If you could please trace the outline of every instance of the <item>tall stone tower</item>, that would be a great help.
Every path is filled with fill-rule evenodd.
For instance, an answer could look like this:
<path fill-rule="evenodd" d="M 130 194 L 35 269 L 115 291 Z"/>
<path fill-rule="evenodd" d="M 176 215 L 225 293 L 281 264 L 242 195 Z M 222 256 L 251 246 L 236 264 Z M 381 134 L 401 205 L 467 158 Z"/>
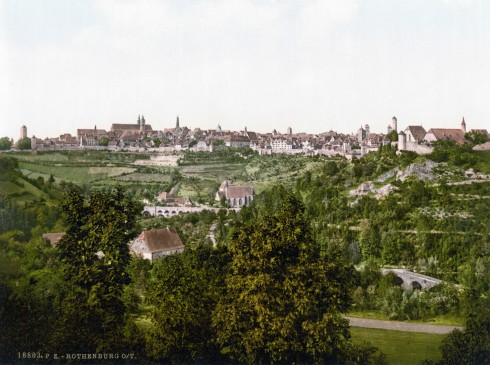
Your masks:
<path fill-rule="evenodd" d="M 397 120 L 396 116 L 393 116 L 391 123 L 391 129 L 396 132 L 398 132 L 397 129 Z"/>
<path fill-rule="evenodd" d="M 287 132 L 288 135 L 291 135 L 292 133 L 292 128 L 290 127 L 288 127 Z"/>
<path fill-rule="evenodd" d="M 176 127 L 174 128 L 179 129 L 180 129 L 179 115 L 178 117 L 177 115 L 176 122 Z"/>
<path fill-rule="evenodd" d="M 369 124 L 366 124 L 364 128 L 365 129 L 366 137 L 367 139 L 367 137 L 370 133 L 370 128 Z"/>
<path fill-rule="evenodd" d="M 143 115 L 141 117 L 140 128 L 140 132 L 144 132 L 145 130 L 145 119 Z"/>
<path fill-rule="evenodd" d="M 20 129 L 20 139 L 23 139 L 27 137 L 27 128 L 24 124 Z"/>

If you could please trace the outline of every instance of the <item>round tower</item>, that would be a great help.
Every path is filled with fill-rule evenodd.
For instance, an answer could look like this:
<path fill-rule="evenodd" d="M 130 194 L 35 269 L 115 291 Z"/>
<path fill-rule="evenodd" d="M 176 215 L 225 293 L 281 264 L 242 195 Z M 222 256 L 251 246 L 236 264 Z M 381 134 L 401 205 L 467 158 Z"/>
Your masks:
<path fill-rule="evenodd" d="M 20 129 L 20 139 L 23 139 L 27 137 L 27 128 L 24 124 Z"/>
<path fill-rule="evenodd" d="M 393 116 L 391 124 L 391 129 L 395 131 L 396 133 L 397 131 L 397 120 L 396 116 Z"/>
<path fill-rule="evenodd" d="M 402 131 L 401 130 L 398 134 L 398 149 L 399 151 L 404 150 L 406 150 L 406 134 Z"/>

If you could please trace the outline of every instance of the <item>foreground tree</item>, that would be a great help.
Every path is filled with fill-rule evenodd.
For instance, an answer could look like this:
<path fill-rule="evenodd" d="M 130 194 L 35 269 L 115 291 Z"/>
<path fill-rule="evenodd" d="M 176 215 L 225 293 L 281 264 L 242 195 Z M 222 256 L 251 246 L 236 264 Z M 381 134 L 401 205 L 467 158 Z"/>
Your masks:
<path fill-rule="evenodd" d="M 219 349 L 214 341 L 214 332 L 211 325 L 212 312 L 223 291 L 223 281 L 229 262 L 227 249 L 223 246 L 216 248 L 203 244 L 192 250 L 188 249 L 182 254 L 176 254 L 163 258 L 154 264 L 153 269 L 154 278 L 149 284 L 146 293 L 146 303 L 151 306 L 150 315 L 153 325 L 147 336 L 147 343 L 148 355 L 155 359 L 178 363 L 203 362 L 208 361 L 212 363 L 219 361 Z"/>
<path fill-rule="evenodd" d="M 127 199 L 119 189 L 107 194 L 95 192 L 86 201 L 79 191 L 72 189 L 67 194 L 62 207 L 67 215 L 69 227 L 66 234 L 58 244 L 59 256 L 62 263 L 64 277 L 68 284 L 67 292 L 61 311 L 58 336 L 56 342 L 64 351 L 99 351 L 107 349 L 113 350 L 119 346 L 123 346 L 122 342 L 126 311 L 122 297 L 124 286 L 129 283 L 129 277 L 126 271 L 130 258 L 128 241 L 136 235 L 136 218 L 140 209 L 138 205 Z"/>
<path fill-rule="evenodd" d="M 227 293 L 222 297 L 215 310 L 214 323 L 217 333 L 217 342 L 233 360 L 250 363 L 299 363 L 344 362 L 348 356 L 349 340 L 348 322 L 340 314 L 347 310 L 351 302 L 348 293 L 356 276 L 353 268 L 342 265 L 334 257 L 320 257 L 319 245 L 313 240 L 308 224 L 303 215 L 303 205 L 291 194 L 281 187 L 274 194 L 282 197 L 281 201 L 276 201 L 272 213 L 262 212 L 258 219 L 245 222 L 236 232 L 230 250 L 232 255 L 231 270 L 226 282 Z"/>
<path fill-rule="evenodd" d="M 445 337 L 441 346 L 442 358 L 436 365 L 448 365 L 471 364 L 477 365 L 484 364 L 490 364 L 490 299 L 487 292 L 487 297 L 478 300 L 472 313 L 470 313 L 466 322 L 466 326 L 465 331 L 455 330 Z"/>

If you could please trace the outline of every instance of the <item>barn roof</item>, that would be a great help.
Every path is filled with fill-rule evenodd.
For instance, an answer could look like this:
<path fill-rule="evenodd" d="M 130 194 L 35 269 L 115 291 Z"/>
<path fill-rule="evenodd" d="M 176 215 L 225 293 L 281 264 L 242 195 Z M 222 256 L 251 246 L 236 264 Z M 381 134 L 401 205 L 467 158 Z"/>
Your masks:
<path fill-rule="evenodd" d="M 143 231 L 138 237 L 138 239 L 144 242 L 148 248 L 148 252 L 152 253 L 166 251 L 175 250 L 185 248 L 175 228 L 171 227 L 168 227 L 163 229 L 158 229 Z"/>

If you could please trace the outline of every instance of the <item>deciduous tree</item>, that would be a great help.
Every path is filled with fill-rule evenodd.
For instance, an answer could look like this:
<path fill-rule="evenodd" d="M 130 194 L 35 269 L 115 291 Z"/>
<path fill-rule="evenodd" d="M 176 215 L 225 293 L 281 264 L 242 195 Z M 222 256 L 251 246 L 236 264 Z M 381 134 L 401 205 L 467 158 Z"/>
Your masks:
<path fill-rule="evenodd" d="M 71 287 L 66 296 L 61 312 L 58 341 L 64 351 L 93 351 L 105 349 L 114 350 L 114 346 L 121 345 L 122 332 L 125 316 L 125 309 L 122 297 L 124 286 L 129 283 L 129 277 L 126 271 L 130 258 L 128 242 L 136 233 L 136 217 L 140 210 L 139 205 L 126 198 L 120 189 L 106 194 L 95 192 L 86 200 L 79 191 L 72 189 L 67 194 L 62 206 L 67 216 L 69 227 L 66 234 L 60 241 L 58 245 L 59 256 L 62 263 L 64 276 Z"/>
<path fill-rule="evenodd" d="M 319 245 L 313 240 L 308 223 L 304 218 L 302 205 L 292 194 L 280 187 L 275 192 L 283 198 L 277 202 L 271 214 L 263 213 L 257 221 L 244 222 L 236 233 L 230 248 L 232 255 L 231 272 L 227 280 L 227 293 L 220 301 L 215 311 L 214 322 L 217 332 L 217 341 L 232 359 L 249 363 L 311 363 L 329 361 L 339 361 L 344 357 L 349 337 L 348 323 L 340 314 L 350 306 L 349 291 L 355 276 L 352 269 L 339 264 L 337 260 L 320 257 Z"/>

